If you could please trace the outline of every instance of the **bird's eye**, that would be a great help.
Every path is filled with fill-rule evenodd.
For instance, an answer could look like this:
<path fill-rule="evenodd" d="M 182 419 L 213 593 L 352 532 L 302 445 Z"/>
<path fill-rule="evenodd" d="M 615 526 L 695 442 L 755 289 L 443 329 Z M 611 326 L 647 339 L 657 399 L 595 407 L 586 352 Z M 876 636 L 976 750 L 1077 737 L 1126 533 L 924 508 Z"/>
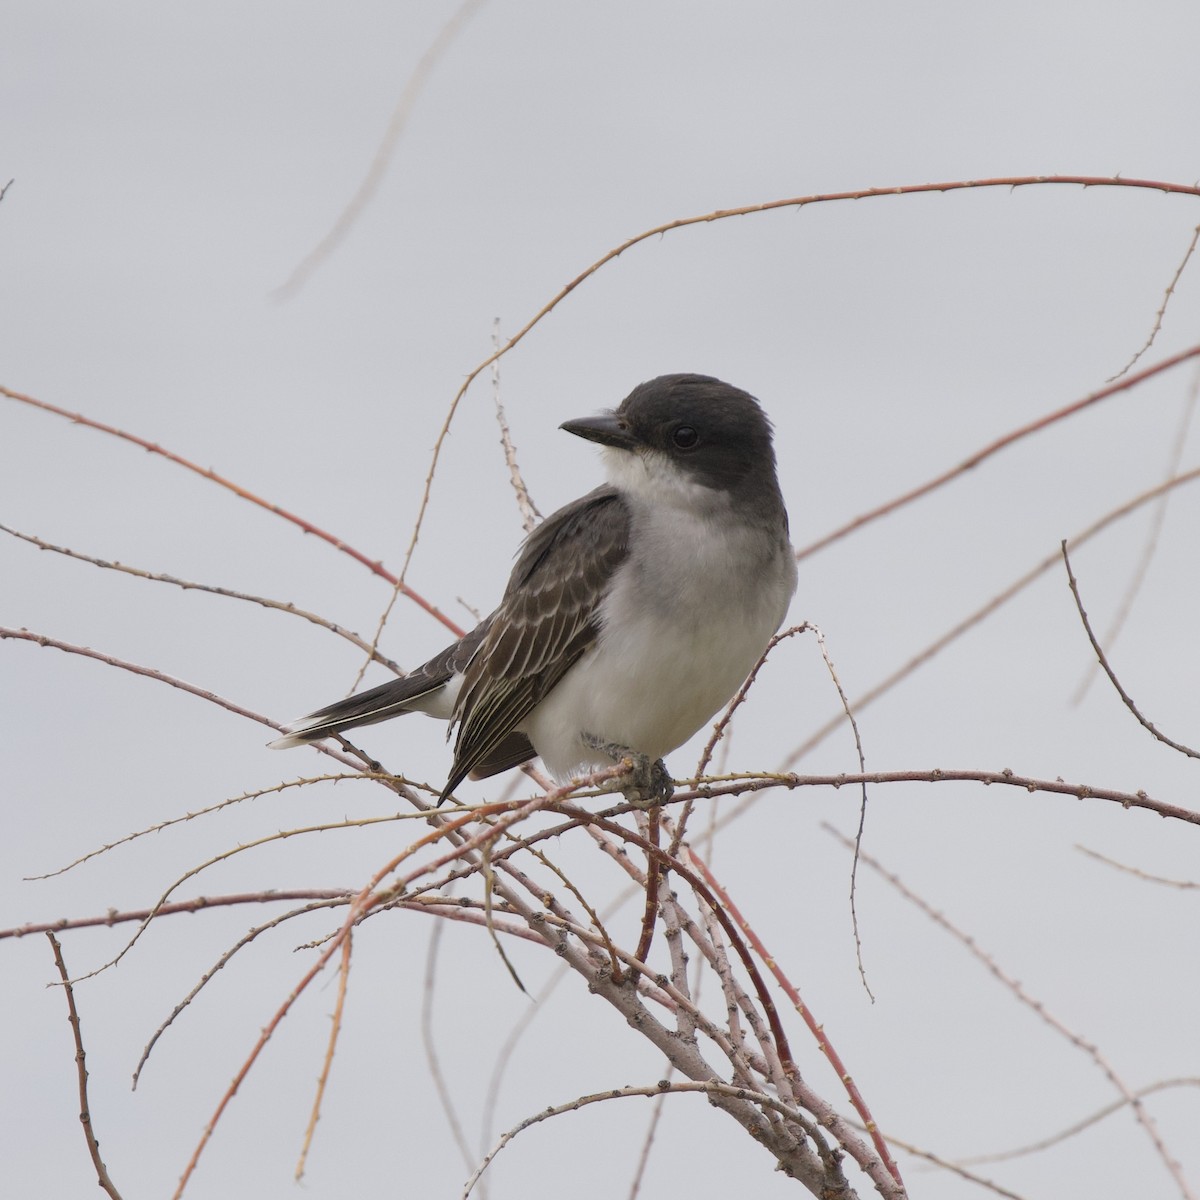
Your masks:
<path fill-rule="evenodd" d="M 699 441 L 699 434 L 695 428 L 687 425 L 680 425 L 671 434 L 672 441 L 675 447 L 681 450 L 690 450 L 696 447 Z"/>

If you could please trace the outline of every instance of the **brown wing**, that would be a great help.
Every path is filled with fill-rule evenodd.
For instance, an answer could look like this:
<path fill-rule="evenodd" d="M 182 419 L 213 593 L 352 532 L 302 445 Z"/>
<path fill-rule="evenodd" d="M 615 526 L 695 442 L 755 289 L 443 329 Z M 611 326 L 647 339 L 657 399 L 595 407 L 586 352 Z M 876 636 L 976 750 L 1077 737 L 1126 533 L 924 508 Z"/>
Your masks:
<path fill-rule="evenodd" d="M 484 638 L 467 667 L 456 714 L 458 729 L 454 763 L 442 797 L 448 796 L 469 773 L 490 760 L 523 719 L 595 640 L 597 633 L 597 608 L 611 574 L 628 555 L 629 510 L 613 488 L 601 487 L 555 513 L 531 534 L 520 554 L 501 603 Z"/>

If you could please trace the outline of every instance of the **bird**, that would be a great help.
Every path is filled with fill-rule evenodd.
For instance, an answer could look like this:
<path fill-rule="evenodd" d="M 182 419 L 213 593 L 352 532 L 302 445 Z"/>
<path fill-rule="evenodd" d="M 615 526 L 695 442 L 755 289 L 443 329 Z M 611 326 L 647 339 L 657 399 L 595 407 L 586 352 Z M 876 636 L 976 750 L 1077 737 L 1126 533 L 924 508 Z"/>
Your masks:
<path fill-rule="evenodd" d="M 703 727 L 735 695 L 783 621 L 798 583 L 787 513 L 778 481 L 771 422 L 754 396 L 709 375 L 668 373 L 640 384 L 615 409 L 562 423 L 560 429 L 601 446 L 607 481 L 536 525 L 521 547 L 501 601 L 475 628 L 422 665 L 389 682 L 330 704 L 286 726 L 271 748 L 291 748 L 417 710 L 450 722 L 446 737 L 456 733 L 453 758 L 439 805 L 467 778 L 487 778 L 538 756 L 552 776 L 565 782 L 581 770 L 632 762 L 633 793 L 650 802 L 670 796 L 672 783 L 662 759 Z"/>

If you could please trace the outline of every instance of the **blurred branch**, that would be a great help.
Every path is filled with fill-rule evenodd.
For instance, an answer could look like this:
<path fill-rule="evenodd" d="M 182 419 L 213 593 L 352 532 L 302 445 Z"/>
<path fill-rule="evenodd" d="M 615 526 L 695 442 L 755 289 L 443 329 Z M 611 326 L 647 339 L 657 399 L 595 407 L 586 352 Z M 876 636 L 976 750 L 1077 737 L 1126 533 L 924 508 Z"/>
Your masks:
<path fill-rule="evenodd" d="M 1117 860 L 1082 845 L 1077 844 L 1075 848 L 1080 852 L 1098 861 L 1141 880 L 1158 884 L 1181 890 L 1191 890 L 1200 889 L 1200 882 L 1189 880 L 1178 880 L 1146 872 L 1138 868 L 1122 863 Z"/>
<path fill-rule="evenodd" d="M 421 1041 L 430 1075 L 447 1127 L 467 1169 L 474 1159 L 449 1087 L 442 1070 L 433 1027 L 435 1000 L 436 969 L 444 926 L 441 922 L 435 922 L 431 930 L 426 950 L 420 1021 Z"/>
<path fill-rule="evenodd" d="M 314 272 L 344 239 L 376 193 L 383 179 L 418 98 L 432 74 L 434 68 L 473 15 L 483 6 L 484 0 L 465 0 L 445 24 L 421 57 L 406 83 L 383 138 L 359 187 L 331 228 L 312 251 L 298 264 L 289 277 L 275 292 L 275 299 L 290 299 L 300 291 Z"/>
<path fill-rule="evenodd" d="M 1007 1161 L 1041 1152 L 1065 1141 L 1129 1105 L 1133 1101 L 1121 1098 L 1101 1108 L 1057 1133 L 1037 1142 L 1007 1150 L 984 1155 L 978 1155 L 958 1160 L 960 1166 L 980 1165 Z M 1200 1078 L 1184 1077 L 1159 1081 L 1138 1089 L 1133 1094 L 1133 1099 L 1140 1100 L 1150 1095 L 1173 1088 L 1200 1088 Z"/>

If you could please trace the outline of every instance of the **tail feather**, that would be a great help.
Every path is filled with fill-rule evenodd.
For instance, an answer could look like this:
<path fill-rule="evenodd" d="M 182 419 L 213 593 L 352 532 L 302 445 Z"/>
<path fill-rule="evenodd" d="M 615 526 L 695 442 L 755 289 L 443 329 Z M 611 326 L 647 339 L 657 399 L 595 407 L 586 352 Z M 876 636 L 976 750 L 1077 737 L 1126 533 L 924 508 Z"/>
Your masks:
<path fill-rule="evenodd" d="M 283 749 L 307 744 L 352 728 L 376 723 L 423 708 L 420 701 L 443 689 L 446 681 L 416 678 L 408 676 L 338 701 L 285 726 L 285 736 L 269 743 L 269 749 Z"/>

